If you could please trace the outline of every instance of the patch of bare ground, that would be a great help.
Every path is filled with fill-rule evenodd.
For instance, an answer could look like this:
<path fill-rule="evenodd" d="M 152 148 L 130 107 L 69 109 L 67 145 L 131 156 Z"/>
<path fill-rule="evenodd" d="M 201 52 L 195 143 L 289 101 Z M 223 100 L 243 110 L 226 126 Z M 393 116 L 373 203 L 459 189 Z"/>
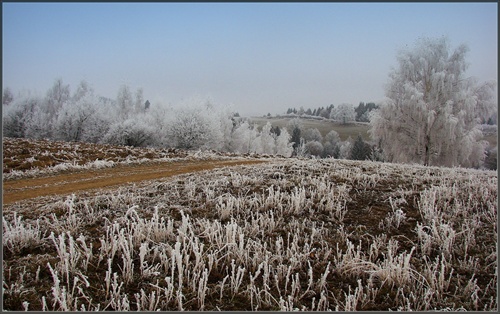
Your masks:
<path fill-rule="evenodd" d="M 244 164 L 254 164 L 264 162 L 263 160 L 205 160 L 201 161 L 154 162 L 150 164 L 128 165 L 117 166 L 109 169 L 89 170 L 83 172 L 60 174 L 47 177 L 41 177 L 8 181 L 3 183 L 3 200 L 4 204 L 8 204 L 22 200 L 36 197 L 45 196 L 67 194 L 89 190 L 102 189 L 141 181 L 158 179 L 173 176 L 184 173 L 188 173 L 228 166 Z"/>
<path fill-rule="evenodd" d="M 185 158 L 189 153 L 176 149 L 163 149 L 141 148 L 111 145 L 84 143 L 80 142 L 76 143 L 56 141 L 12 138 L 5 137 L 2 139 L 3 149 L 3 173 L 9 173 L 14 170 L 21 171 L 46 168 L 69 162 L 78 165 L 83 165 L 96 160 L 104 160 L 112 162 L 118 162 L 128 160 L 168 158 Z"/>

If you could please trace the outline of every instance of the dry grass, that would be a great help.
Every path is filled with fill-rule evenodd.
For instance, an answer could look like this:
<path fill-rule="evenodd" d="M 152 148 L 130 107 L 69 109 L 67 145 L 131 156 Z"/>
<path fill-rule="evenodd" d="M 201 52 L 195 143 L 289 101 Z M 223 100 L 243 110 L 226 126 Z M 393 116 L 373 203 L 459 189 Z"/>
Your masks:
<path fill-rule="evenodd" d="M 440 168 L 340 160 L 275 159 L 264 164 L 222 168 L 123 186 L 108 192 L 95 194 L 84 192 L 66 196 L 44 197 L 5 206 L 3 214 L 3 293 L 5 310 L 320 310 L 497 310 L 497 172 Z"/>

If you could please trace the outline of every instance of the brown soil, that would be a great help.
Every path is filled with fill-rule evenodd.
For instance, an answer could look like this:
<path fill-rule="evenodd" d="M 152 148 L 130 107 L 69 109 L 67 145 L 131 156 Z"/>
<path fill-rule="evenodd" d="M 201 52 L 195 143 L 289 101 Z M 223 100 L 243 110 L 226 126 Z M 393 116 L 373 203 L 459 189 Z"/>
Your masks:
<path fill-rule="evenodd" d="M 84 172 L 68 173 L 42 177 L 15 180 L 3 182 L 3 203 L 8 204 L 27 199 L 43 196 L 67 194 L 79 191 L 106 188 L 130 183 L 163 178 L 181 174 L 213 169 L 228 166 L 262 163 L 266 160 L 200 160 L 198 161 L 166 162 L 160 162 L 138 165 L 126 165 L 103 169 L 95 170 L 88 170 Z"/>

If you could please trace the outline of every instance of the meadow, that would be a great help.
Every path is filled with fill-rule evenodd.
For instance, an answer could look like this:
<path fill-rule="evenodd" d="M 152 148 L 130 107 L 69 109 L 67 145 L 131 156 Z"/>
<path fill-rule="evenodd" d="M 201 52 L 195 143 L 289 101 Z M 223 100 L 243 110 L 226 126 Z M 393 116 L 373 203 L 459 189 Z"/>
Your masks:
<path fill-rule="evenodd" d="M 316 311 L 409 310 L 497 310 L 497 172 L 457 168 L 443 168 L 361 161 L 326 159 L 275 158 L 267 156 L 218 155 L 213 153 L 153 150 L 137 149 L 137 157 L 105 155 L 109 147 L 97 147 L 81 152 L 71 144 L 31 141 L 49 156 L 68 151 L 63 164 L 76 166 L 52 170 L 57 164 L 12 170 L 10 178 L 51 176 L 60 172 L 83 171 L 95 164 L 94 157 L 84 157 L 94 151 L 104 152 L 99 162 L 113 168 L 117 162 L 148 162 L 156 158 L 203 158 L 208 162 L 216 158 L 259 160 L 266 161 L 256 165 L 240 165 L 121 185 L 111 190 L 84 191 L 66 195 L 40 197 L 5 205 L 3 209 L 3 310 L 48 310 L 52 311 L 127 310 L 153 311 L 158 310 L 312 310 Z M 10 151 L 22 150 L 22 140 L 10 140 Z M 67 149 L 53 149 L 50 145 L 67 145 Z"/>
<path fill-rule="evenodd" d="M 369 141 L 370 139 L 368 131 L 370 127 L 368 123 L 360 122 L 354 122 L 345 124 L 327 119 L 301 119 L 304 129 L 317 128 L 323 137 L 332 130 L 334 130 L 338 133 L 341 140 L 344 141 L 350 137 L 354 140 L 359 134 L 365 141 Z M 264 126 L 268 121 L 273 126 L 277 126 L 281 128 L 286 128 L 288 122 L 293 118 L 275 117 L 251 117 L 250 121 L 257 124 L 260 127 Z"/>

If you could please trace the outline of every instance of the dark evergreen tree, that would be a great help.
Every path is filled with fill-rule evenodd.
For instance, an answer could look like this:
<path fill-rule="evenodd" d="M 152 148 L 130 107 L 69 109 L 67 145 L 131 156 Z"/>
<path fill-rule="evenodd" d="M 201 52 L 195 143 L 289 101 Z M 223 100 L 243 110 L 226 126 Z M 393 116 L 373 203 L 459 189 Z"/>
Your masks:
<path fill-rule="evenodd" d="M 280 126 L 274 126 L 276 127 L 271 127 L 271 128 L 270 132 L 276 135 L 276 136 L 280 136 L 281 132 L 280 128 L 278 127 Z"/>
<path fill-rule="evenodd" d="M 358 106 L 358 107 L 355 108 L 356 118 L 355 116 L 355 121 L 362 121 L 360 120 L 362 116 L 365 112 L 366 110 L 364 102 L 360 102 Z"/>
<path fill-rule="evenodd" d="M 294 149 L 298 147 L 300 144 L 301 134 L 301 130 L 300 128 L 296 126 L 292 131 L 291 142 L 293 142 L 293 147 Z"/>
<path fill-rule="evenodd" d="M 358 133 L 358 136 L 356 140 L 353 145 L 350 156 L 350 159 L 355 160 L 364 160 L 369 159 L 371 150 L 370 146 L 365 142 L 363 141 L 362 137 Z"/>

